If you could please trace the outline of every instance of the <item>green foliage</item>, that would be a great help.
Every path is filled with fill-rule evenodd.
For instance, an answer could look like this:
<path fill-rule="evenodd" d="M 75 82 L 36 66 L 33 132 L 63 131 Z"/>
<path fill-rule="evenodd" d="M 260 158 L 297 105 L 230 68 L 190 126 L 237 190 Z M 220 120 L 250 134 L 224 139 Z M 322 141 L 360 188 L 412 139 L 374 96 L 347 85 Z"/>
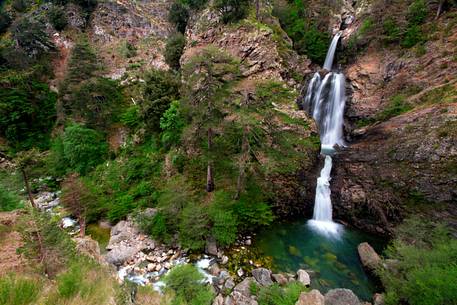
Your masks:
<path fill-rule="evenodd" d="M 378 271 L 386 291 L 386 304 L 390 305 L 399 304 L 422 305 L 447 304 L 456 304 L 457 294 L 457 287 L 454 282 L 457 275 L 457 240 L 449 235 L 448 231 L 442 226 L 433 225 L 421 219 L 408 219 L 397 231 L 396 237 L 386 253 L 389 257 L 398 261 L 392 268 L 384 269 Z"/>
<path fill-rule="evenodd" d="M 213 297 L 213 293 L 211 289 L 202 282 L 204 278 L 197 268 L 189 264 L 185 264 L 173 268 L 166 276 L 164 280 L 167 289 L 173 291 L 176 296 L 172 302 L 173 305 L 210 305 Z"/>
<path fill-rule="evenodd" d="M 139 125 L 140 121 L 140 111 L 138 106 L 136 105 L 131 105 L 120 117 L 120 122 L 128 127 L 132 129 L 134 129 Z"/>
<path fill-rule="evenodd" d="M 23 12 L 27 11 L 28 7 L 28 4 L 26 0 L 12 0 L 11 7 L 12 5 L 12 8 L 18 12 L 24 13 Z"/>
<path fill-rule="evenodd" d="M 414 24 L 416 25 L 424 23 L 428 13 L 427 5 L 425 1 L 426 0 L 414 0 L 408 9 L 408 13 L 407 17 L 410 24 Z"/>
<path fill-rule="evenodd" d="M 83 280 L 83 276 L 81 266 L 73 263 L 67 271 L 61 274 L 57 277 L 58 291 L 59 296 L 65 299 L 69 299 L 77 294 L 81 288 Z"/>
<path fill-rule="evenodd" d="M 83 175 L 87 174 L 92 169 L 103 161 L 107 154 L 107 144 L 101 134 L 92 129 L 87 128 L 77 124 L 66 127 L 62 139 L 63 155 L 61 159 L 65 162 L 68 171 L 75 171 Z"/>
<path fill-rule="evenodd" d="M 238 229 L 238 222 L 236 217 L 233 212 L 224 208 L 221 204 L 213 203 L 210 209 L 209 215 L 212 223 L 211 230 L 211 234 L 215 239 L 219 245 L 223 246 L 227 246 L 232 244 L 236 240 Z M 219 197 L 219 194 L 214 195 Z"/>
<path fill-rule="evenodd" d="M 185 123 L 179 109 L 180 106 L 179 101 L 173 101 L 168 109 L 164 113 L 160 120 L 160 127 L 162 130 L 161 138 L 162 144 L 166 147 L 170 147 L 171 145 L 178 144 L 180 140 L 182 131 Z"/>
<path fill-rule="evenodd" d="M 191 8 L 197 10 L 202 8 L 207 4 L 208 0 L 181 0 L 182 2 L 183 3 L 187 5 Z"/>
<path fill-rule="evenodd" d="M 175 25 L 177 31 L 184 33 L 186 28 L 189 17 L 189 12 L 186 6 L 180 2 L 178 1 L 172 4 L 169 11 L 168 19 L 171 23 Z"/>
<path fill-rule="evenodd" d="M 36 280 L 18 276 L 8 276 L 0 277 L 0 305 L 22 305 L 35 304 L 41 289 L 41 284 Z"/>
<path fill-rule="evenodd" d="M 271 286 L 267 287 L 260 287 L 257 292 L 259 305 L 294 305 L 297 301 L 301 293 L 302 292 L 308 289 L 299 282 L 289 282 L 283 289 L 276 283 Z"/>
<path fill-rule="evenodd" d="M 55 50 L 55 46 L 49 37 L 47 33 L 45 24 L 35 19 L 28 17 L 23 17 L 12 24 L 12 34 L 13 38 L 17 44 L 29 57 L 36 58 L 46 55 Z"/>
<path fill-rule="evenodd" d="M 6 32 L 11 24 L 12 21 L 10 15 L 2 8 L 4 7 L 0 7 L 0 34 L 2 34 Z"/>
<path fill-rule="evenodd" d="M 87 38 L 81 37 L 77 42 L 73 48 L 69 59 L 67 73 L 65 80 L 65 85 L 75 84 L 79 84 L 81 81 L 86 80 L 96 75 L 96 74 L 101 68 L 95 52 L 88 42 Z"/>
<path fill-rule="evenodd" d="M 224 23 L 235 22 L 245 18 L 247 16 L 249 8 L 249 1 L 245 0 L 218 0 L 214 3 L 216 8 L 222 12 L 222 19 Z"/>
<path fill-rule="evenodd" d="M 173 69 L 175 70 L 179 70 L 180 66 L 180 61 L 179 63 L 185 44 L 185 36 L 180 33 L 176 33 L 168 38 L 165 49 L 165 53 L 164 55 L 166 63 Z"/>
<path fill-rule="evenodd" d="M 128 41 L 127 41 L 121 45 L 120 50 L 121 55 L 126 58 L 131 58 L 136 56 L 137 54 L 137 50 L 135 46 L 136 45 L 134 45 Z"/>
<path fill-rule="evenodd" d="M 203 206 L 197 205 L 189 204 L 185 207 L 184 207 L 180 215 L 179 230 L 179 239 L 181 244 L 184 248 L 188 248 L 192 250 L 200 250 L 204 249 L 206 242 L 206 238 L 209 232 L 209 218 L 207 214 L 206 210 Z"/>
<path fill-rule="evenodd" d="M 144 99 L 140 105 L 140 116 L 147 126 L 154 131 L 160 131 L 160 119 L 164 113 L 170 106 L 171 102 L 179 97 L 178 92 L 179 85 L 175 75 L 169 72 L 156 70 L 153 70 L 146 74 L 143 95 Z"/>
<path fill-rule="evenodd" d="M 0 211 L 11 211 L 16 209 L 23 208 L 23 202 L 21 202 L 20 197 L 5 188 L 0 184 Z"/>
<path fill-rule="evenodd" d="M 401 36 L 401 31 L 399 27 L 396 23 L 395 19 L 391 18 L 387 18 L 383 23 L 383 34 L 385 35 L 385 39 L 389 42 L 395 42 L 400 40 Z"/>
<path fill-rule="evenodd" d="M 400 94 L 392 97 L 390 102 L 387 106 L 383 111 L 376 115 L 376 119 L 380 121 L 384 121 L 387 120 L 392 117 L 399 115 L 412 109 L 412 107 L 406 100 L 406 96 L 402 94 Z"/>
<path fill-rule="evenodd" d="M 273 14 L 278 17 L 282 27 L 293 41 L 295 50 L 296 50 L 301 54 L 305 54 L 314 62 L 321 64 L 324 62 L 330 39 L 328 34 L 317 27 L 316 23 L 311 20 L 306 18 L 304 3 L 303 1 L 295 1 L 282 5 L 276 3 L 273 10 Z"/>
<path fill-rule="evenodd" d="M 80 118 L 83 118 L 87 126 L 101 130 L 106 130 L 112 123 L 117 122 L 123 97 L 117 82 L 108 78 L 92 78 L 83 82 L 78 86 L 76 86 L 67 101 L 67 109 L 70 109 L 72 114 L 73 114 Z"/>
<path fill-rule="evenodd" d="M 56 6 L 52 6 L 49 10 L 48 13 L 48 17 L 50 22 L 54 27 L 57 31 L 62 31 L 66 27 L 68 23 L 64 10 L 60 7 Z"/>
<path fill-rule="evenodd" d="M 10 144 L 18 149 L 28 149 L 34 146 L 37 146 L 43 149 L 48 147 L 49 143 L 49 134 L 54 123 L 56 112 L 55 108 L 56 100 L 56 94 L 51 92 L 47 84 L 40 82 L 29 76 L 21 75 L 11 77 L 2 79 L 0 83 L 0 135 L 6 138 Z"/>
<path fill-rule="evenodd" d="M 424 35 L 419 25 L 413 24 L 407 28 L 403 39 L 400 45 L 406 48 L 410 48 L 416 45 L 417 44 L 425 41 Z"/>

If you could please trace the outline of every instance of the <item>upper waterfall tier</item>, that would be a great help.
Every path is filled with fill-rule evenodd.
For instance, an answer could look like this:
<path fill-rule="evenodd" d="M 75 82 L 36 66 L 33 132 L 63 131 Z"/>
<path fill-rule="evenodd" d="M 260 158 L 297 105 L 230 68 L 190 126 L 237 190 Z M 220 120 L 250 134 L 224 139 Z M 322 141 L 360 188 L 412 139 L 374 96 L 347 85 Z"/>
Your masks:
<path fill-rule="evenodd" d="M 333 70 L 332 69 L 333 64 L 334 60 L 334 57 L 338 43 L 339 40 L 341 36 L 342 32 L 338 32 L 333 38 L 330 46 L 328 50 L 323 68 L 329 71 Z"/>

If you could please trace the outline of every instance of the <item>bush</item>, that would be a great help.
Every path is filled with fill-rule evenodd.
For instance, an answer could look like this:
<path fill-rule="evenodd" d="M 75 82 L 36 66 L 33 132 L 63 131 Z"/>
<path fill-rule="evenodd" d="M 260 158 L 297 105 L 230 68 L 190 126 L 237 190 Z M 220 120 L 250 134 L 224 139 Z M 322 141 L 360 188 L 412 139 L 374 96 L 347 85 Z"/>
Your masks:
<path fill-rule="evenodd" d="M 96 73 L 100 70 L 100 66 L 95 52 L 91 46 L 86 38 L 81 38 L 75 45 L 72 50 L 69 60 L 68 65 L 68 69 L 65 81 L 66 84 L 79 84 L 81 81 L 86 80 L 96 75 Z"/>
<path fill-rule="evenodd" d="M 169 14 L 168 19 L 171 23 L 175 25 L 176 30 L 182 33 L 184 33 L 186 28 L 189 17 L 189 13 L 187 8 L 185 5 L 178 1 L 173 3 L 169 10 Z"/>
<path fill-rule="evenodd" d="M 302 292 L 308 289 L 299 282 L 289 282 L 283 289 L 277 284 L 267 287 L 262 287 L 252 290 L 257 290 L 258 300 L 259 305 L 294 305 L 297 301 L 301 293 Z"/>
<path fill-rule="evenodd" d="M 63 150 L 63 159 L 67 165 L 67 171 L 75 171 L 83 175 L 87 174 L 92 169 L 103 161 L 107 154 L 107 144 L 101 134 L 92 129 L 87 128 L 77 124 L 75 124 L 66 128 L 62 138 Z"/>
<path fill-rule="evenodd" d="M 23 208 L 23 202 L 22 204 L 20 197 L 15 194 L 9 191 L 1 185 L 0 186 L 0 211 L 11 211 L 16 209 Z"/>
<path fill-rule="evenodd" d="M 376 119 L 380 121 L 384 121 L 408 111 L 412 109 L 411 105 L 407 103 L 405 95 L 401 94 L 392 97 L 390 102 L 387 106 L 383 111 L 376 115 Z"/>
<path fill-rule="evenodd" d="M 83 279 L 83 275 L 81 270 L 81 266 L 73 263 L 67 271 L 57 277 L 58 292 L 59 296 L 64 299 L 68 299 L 74 297 L 80 290 L 82 285 Z"/>
<path fill-rule="evenodd" d="M 160 120 L 160 127 L 162 130 L 161 138 L 162 144 L 166 147 L 170 147 L 171 145 L 178 144 L 180 140 L 182 131 L 184 127 L 185 123 L 183 118 L 180 113 L 179 106 L 180 105 L 178 101 L 173 101 L 170 106 L 163 115 Z"/>
<path fill-rule="evenodd" d="M 167 289 L 172 291 L 175 295 L 174 299 L 172 302 L 173 305 L 181 305 L 185 304 L 194 305 L 210 305 L 213 297 L 213 293 L 211 289 L 202 282 L 204 278 L 197 268 L 188 264 L 181 265 L 174 268 L 168 273 L 164 279 Z"/>
<path fill-rule="evenodd" d="M 183 3 L 188 5 L 190 8 L 198 10 L 199 9 L 203 8 L 203 6 L 205 6 L 208 1 L 209 0 L 182 0 Z"/>
<path fill-rule="evenodd" d="M 214 205 L 210 210 L 210 218 L 212 223 L 211 230 L 211 234 L 215 239 L 219 245 L 223 246 L 227 246 L 232 244 L 236 240 L 237 236 L 237 232 L 238 222 L 236 216 L 230 211 L 228 211 Z"/>
<path fill-rule="evenodd" d="M 6 138 L 11 145 L 18 149 L 28 149 L 34 146 L 44 149 L 49 146 L 49 134 L 53 126 L 56 114 L 55 106 L 56 104 L 56 94 L 50 90 L 47 84 L 38 81 L 28 76 L 19 76 L 3 79 L 0 85 L 0 135 Z"/>
<path fill-rule="evenodd" d="M 383 34 L 385 35 L 385 39 L 389 42 L 395 42 L 400 40 L 401 36 L 401 32 L 399 27 L 396 22 L 393 18 L 387 18 L 383 23 Z"/>
<path fill-rule="evenodd" d="M 64 30 L 68 23 L 65 13 L 61 8 L 57 6 L 54 6 L 49 9 L 48 14 L 49 20 L 56 30 L 59 31 Z"/>
<path fill-rule="evenodd" d="M 447 304 L 456 304 L 457 294 L 457 287 L 454 282 L 457 275 L 457 240 L 450 236 L 446 228 L 440 225 L 433 225 L 421 219 L 408 219 L 398 228 L 395 239 L 386 252 L 387 257 L 398 261 L 393 268 L 378 270 L 379 275 L 386 290 L 386 305 L 399 304 L 422 305 Z"/>
<path fill-rule="evenodd" d="M 139 107 L 136 105 L 131 105 L 120 117 L 120 119 L 121 123 L 132 129 L 136 128 L 139 125 L 140 117 Z"/>
<path fill-rule="evenodd" d="M 137 54 L 137 50 L 135 46 L 131 43 L 127 41 L 121 45 L 120 52 L 123 57 L 128 58 L 135 57 Z"/>
<path fill-rule="evenodd" d="M 192 250 L 203 250 L 206 244 L 206 239 L 209 234 L 209 218 L 204 208 L 198 205 L 193 204 L 189 203 L 182 211 L 180 215 L 179 230 L 179 239 L 181 244 L 184 248 L 188 248 Z"/>
<path fill-rule="evenodd" d="M 427 5 L 425 1 L 423 0 L 414 0 L 408 9 L 408 13 L 407 17 L 410 24 L 414 24 L 418 25 L 423 23 L 426 19 L 428 12 Z"/>
<path fill-rule="evenodd" d="M 167 41 L 165 49 L 165 60 L 166 62 L 170 67 L 171 68 L 175 70 L 179 70 L 180 66 L 180 59 L 182 55 L 185 44 L 185 37 L 181 33 L 177 33 L 177 34 L 171 36 Z"/>
<path fill-rule="evenodd" d="M 0 305 L 20 305 L 35 304 L 41 289 L 40 284 L 37 280 L 35 280 L 17 276 L 5 276 L 0 278 Z"/>
<path fill-rule="evenodd" d="M 140 105 L 140 115 L 146 126 L 155 131 L 160 131 L 160 119 L 166 110 L 169 108 L 172 101 L 178 98 L 179 85 L 177 80 L 174 75 L 169 72 L 156 70 L 154 70 L 145 75 L 145 83 L 143 93 L 144 100 Z"/>
<path fill-rule="evenodd" d="M 18 12 L 24 12 L 28 9 L 28 5 L 26 0 L 13 0 L 11 4 L 12 8 Z"/>
<path fill-rule="evenodd" d="M 6 32 L 11 24 L 12 21 L 10 16 L 1 6 L 0 8 L 0 34 L 2 34 Z"/>
<path fill-rule="evenodd" d="M 75 86 L 72 93 L 66 103 L 71 112 L 79 117 L 84 119 L 87 126 L 98 129 L 103 130 L 107 129 L 111 124 L 117 121 L 123 99 L 121 91 L 116 81 L 106 78 L 92 78 L 83 82 L 79 86 Z"/>
<path fill-rule="evenodd" d="M 54 44 L 50 39 L 46 32 L 46 28 L 45 24 L 34 19 L 27 17 L 23 17 L 14 23 L 12 27 L 12 32 L 13 38 L 17 44 L 29 57 L 36 58 L 46 55 L 55 50 L 56 48 Z"/>
<path fill-rule="evenodd" d="M 222 11 L 222 19 L 224 23 L 236 22 L 246 17 L 248 13 L 249 5 L 249 1 L 245 0 L 216 0 L 215 3 L 216 8 Z"/>
<path fill-rule="evenodd" d="M 420 26 L 414 24 L 410 26 L 409 26 L 406 31 L 403 39 L 401 43 L 402 46 L 406 48 L 410 48 L 421 42 L 425 41 L 424 35 L 420 27 Z"/>
<path fill-rule="evenodd" d="M 319 31 L 316 26 L 312 26 L 306 31 L 301 39 L 298 39 L 297 43 L 293 45 L 303 54 L 305 54 L 313 61 L 319 63 L 324 63 L 326 55 L 329 44 L 330 37 L 327 33 Z"/>

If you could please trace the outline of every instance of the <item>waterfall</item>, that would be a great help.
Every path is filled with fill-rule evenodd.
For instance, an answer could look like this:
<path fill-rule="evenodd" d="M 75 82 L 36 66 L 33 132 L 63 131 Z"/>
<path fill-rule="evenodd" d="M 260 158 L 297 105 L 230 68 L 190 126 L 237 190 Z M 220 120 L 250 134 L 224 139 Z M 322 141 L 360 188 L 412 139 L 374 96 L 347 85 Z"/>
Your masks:
<path fill-rule="evenodd" d="M 332 69 L 334 58 L 335 53 L 338 42 L 340 37 L 342 33 L 340 32 L 338 32 L 334 37 L 328 50 L 323 68 L 327 70 L 327 71 L 331 71 Z"/>
<path fill-rule="evenodd" d="M 332 154 L 335 152 L 334 145 L 344 146 L 343 130 L 345 99 L 345 78 L 342 73 L 328 72 L 322 81 L 319 73 L 315 73 L 308 86 L 304 101 L 303 107 L 315 120 L 318 125 L 321 139 L 321 154 L 325 156 L 325 162 L 317 182 L 313 218 L 307 222 L 313 228 L 328 235 L 337 236 L 342 229 L 342 226 L 332 221 L 332 208 L 330 184 L 332 165 Z M 333 61 L 336 49 L 341 33 L 339 32 L 333 39 L 328 51 L 326 60 L 323 68 L 330 71 L 333 65 Z"/>

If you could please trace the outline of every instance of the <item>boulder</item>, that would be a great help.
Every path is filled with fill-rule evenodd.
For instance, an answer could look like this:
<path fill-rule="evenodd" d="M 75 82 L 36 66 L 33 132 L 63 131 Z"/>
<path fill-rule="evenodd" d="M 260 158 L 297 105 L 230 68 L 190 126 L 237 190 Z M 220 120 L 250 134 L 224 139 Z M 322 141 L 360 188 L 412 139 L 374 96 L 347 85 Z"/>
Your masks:
<path fill-rule="evenodd" d="M 380 266 L 381 262 L 381 258 L 380 257 L 372 247 L 366 242 L 359 244 L 357 248 L 358 249 L 358 253 L 363 266 L 370 271 L 373 271 Z"/>
<path fill-rule="evenodd" d="M 351 290 L 347 289 L 337 288 L 339 289 L 333 289 L 329 291 L 325 294 L 325 305 L 361 305 L 361 303 L 358 298 Z"/>
<path fill-rule="evenodd" d="M 295 305 L 325 305 L 325 301 L 324 297 L 318 290 L 314 289 L 309 292 L 302 292 L 298 300 Z"/>
<path fill-rule="evenodd" d="M 258 268 L 251 271 L 253 276 L 260 285 L 265 286 L 269 286 L 273 284 L 273 282 L 271 279 L 271 271 L 265 268 Z"/>
<path fill-rule="evenodd" d="M 90 257 L 99 262 L 101 262 L 102 258 L 100 252 L 100 248 L 98 242 L 87 236 L 83 238 L 79 237 L 74 239 L 76 243 L 76 250 Z"/>
<path fill-rule="evenodd" d="M 310 277 L 308 273 L 305 270 L 301 269 L 297 271 L 297 280 L 303 284 L 303 285 L 308 286 L 310 285 Z"/>
<path fill-rule="evenodd" d="M 251 277 L 247 277 L 241 282 L 237 285 L 235 286 L 234 291 L 234 292 L 238 292 L 246 296 L 250 296 L 250 287 L 252 283 L 257 283 L 255 279 Z"/>
<path fill-rule="evenodd" d="M 385 305 L 385 298 L 384 294 L 376 293 L 375 293 L 373 297 L 373 304 L 376 305 Z"/>
<path fill-rule="evenodd" d="M 258 302 L 254 299 L 248 296 L 242 294 L 236 291 L 232 292 L 229 296 L 227 296 L 225 300 L 224 305 L 258 305 Z"/>
<path fill-rule="evenodd" d="M 217 256 L 218 252 L 216 241 L 213 239 L 208 239 L 206 242 L 206 250 L 205 248 L 206 253 L 211 254 L 209 255 Z"/>
<path fill-rule="evenodd" d="M 213 301 L 212 305 L 224 305 L 224 299 L 222 295 L 220 294 L 219 293 Z"/>
<path fill-rule="evenodd" d="M 231 277 L 230 277 L 225 281 L 224 286 L 224 288 L 230 290 L 234 288 L 235 287 L 235 283 Z"/>
<path fill-rule="evenodd" d="M 282 274 L 272 274 L 272 276 L 275 282 L 276 282 L 280 285 L 284 285 L 288 283 L 288 279 Z"/>
<path fill-rule="evenodd" d="M 137 247 L 133 247 L 125 245 L 120 245 L 113 248 L 105 255 L 105 260 L 109 263 L 115 265 L 121 265 L 128 260 L 132 258 L 136 254 L 141 250 Z"/>

